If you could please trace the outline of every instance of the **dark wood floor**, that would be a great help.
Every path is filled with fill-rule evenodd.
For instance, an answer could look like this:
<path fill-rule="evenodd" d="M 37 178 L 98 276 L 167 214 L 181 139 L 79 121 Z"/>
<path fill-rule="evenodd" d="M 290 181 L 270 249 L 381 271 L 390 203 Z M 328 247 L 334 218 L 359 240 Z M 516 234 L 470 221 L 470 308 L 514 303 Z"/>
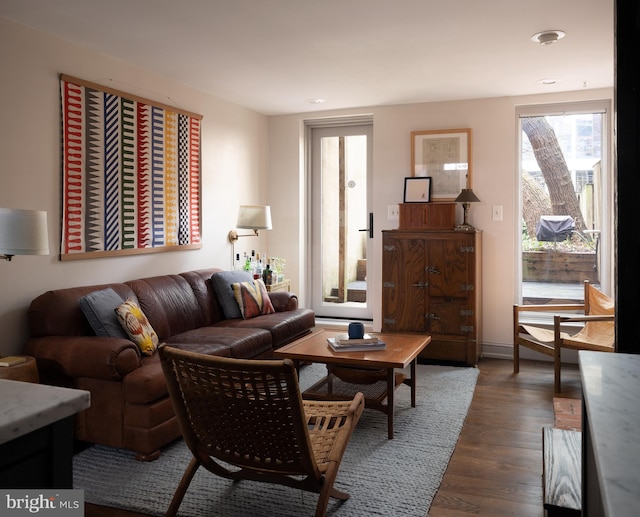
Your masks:
<path fill-rule="evenodd" d="M 542 426 L 553 426 L 553 367 L 549 362 L 522 361 L 519 375 L 512 375 L 512 361 L 493 359 L 480 359 L 480 376 L 469 412 L 454 453 L 429 513 L 430 517 L 463 517 L 467 516 L 506 517 L 543 517 L 541 476 L 542 464 Z M 580 378 L 577 366 L 563 368 L 563 396 L 580 398 Z M 87 504 L 85 517 L 147 517 L 146 515 Z"/>

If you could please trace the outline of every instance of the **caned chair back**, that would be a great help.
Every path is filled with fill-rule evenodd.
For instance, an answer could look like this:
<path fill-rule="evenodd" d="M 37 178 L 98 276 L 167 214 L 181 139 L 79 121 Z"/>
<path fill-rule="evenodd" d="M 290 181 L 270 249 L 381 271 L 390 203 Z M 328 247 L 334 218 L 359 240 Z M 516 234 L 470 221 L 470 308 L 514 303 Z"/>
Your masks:
<path fill-rule="evenodd" d="M 277 361 L 260 360 L 239 362 L 228 358 L 209 356 L 165 348 L 163 366 L 174 405 L 182 433 L 186 443 L 195 455 L 199 452 L 237 466 L 285 474 L 304 474 L 317 469 L 305 423 L 304 412 L 296 371 L 291 360 Z"/>

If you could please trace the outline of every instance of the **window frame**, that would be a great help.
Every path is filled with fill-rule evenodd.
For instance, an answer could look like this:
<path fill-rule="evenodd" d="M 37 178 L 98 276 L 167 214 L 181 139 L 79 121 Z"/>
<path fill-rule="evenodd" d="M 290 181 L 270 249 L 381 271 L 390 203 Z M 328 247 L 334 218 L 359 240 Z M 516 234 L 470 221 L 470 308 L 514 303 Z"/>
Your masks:
<path fill-rule="evenodd" d="M 517 224 L 515 225 L 516 255 L 516 277 L 514 298 L 518 304 L 522 304 L 522 234 L 521 230 L 522 210 L 522 179 L 520 173 L 521 155 L 523 140 L 521 118 L 540 116 L 575 115 L 583 113 L 599 113 L 603 114 L 602 135 L 602 196 L 602 226 L 600 236 L 600 289 L 609 296 L 613 296 L 614 276 L 613 266 L 614 262 L 614 193 L 613 158 L 612 154 L 613 138 L 611 100 L 602 99 L 598 100 L 547 104 L 525 105 L 517 106 L 515 111 L 516 133 L 516 162 L 515 169 L 517 178 L 516 185 L 517 192 L 515 196 Z"/>

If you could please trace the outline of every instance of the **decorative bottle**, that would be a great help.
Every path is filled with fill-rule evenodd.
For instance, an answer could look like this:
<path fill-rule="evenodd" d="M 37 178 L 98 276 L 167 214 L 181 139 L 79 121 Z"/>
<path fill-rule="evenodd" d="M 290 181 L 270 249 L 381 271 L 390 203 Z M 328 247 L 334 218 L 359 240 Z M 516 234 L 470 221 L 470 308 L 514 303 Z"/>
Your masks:
<path fill-rule="evenodd" d="M 256 260 L 255 275 L 257 275 L 257 278 L 262 278 L 263 274 L 263 267 L 260 253 L 256 253 Z"/>
<path fill-rule="evenodd" d="M 265 269 L 263 272 L 263 280 L 266 286 L 267 285 L 272 285 L 273 275 L 272 276 L 273 272 L 270 268 L 270 264 L 268 262 Z"/>

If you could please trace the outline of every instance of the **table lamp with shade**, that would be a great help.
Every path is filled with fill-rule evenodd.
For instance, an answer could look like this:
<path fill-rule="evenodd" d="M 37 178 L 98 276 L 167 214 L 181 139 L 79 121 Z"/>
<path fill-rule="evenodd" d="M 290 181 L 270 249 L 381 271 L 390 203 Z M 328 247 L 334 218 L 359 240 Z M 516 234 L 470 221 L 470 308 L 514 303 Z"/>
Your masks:
<path fill-rule="evenodd" d="M 464 215 L 463 216 L 463 223 L 455 227 L 455 231 L 465 231 L 470 232 L 476 230 L 472 225 L 468 223 L 468 213 L 471 203 L 476 202 L 480 202 L 479 198 L 475 194 L 471 188 L 464 188 L 455 200 L 455 201 L 463 204 Z"/>

